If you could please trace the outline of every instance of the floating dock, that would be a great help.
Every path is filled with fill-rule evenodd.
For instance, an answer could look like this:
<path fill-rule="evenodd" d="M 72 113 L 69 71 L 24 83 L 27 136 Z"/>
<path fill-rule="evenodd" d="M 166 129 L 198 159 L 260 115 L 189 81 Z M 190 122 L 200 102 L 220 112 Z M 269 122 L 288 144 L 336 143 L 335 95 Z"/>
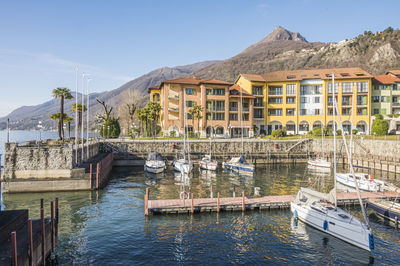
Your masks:
<path fill-rule="evenodd" d="M 153 200 L 149 200 L 149 190 L 147 187 L 145 197 L 145 215 L 154 214 L 182 214 L 208 212 L 233 211 L 263 210 L 280 209 L 285 209 L 290 208 L 290 202 L 295 199 L 295 195 L 284 195 L 272 196 L 256 197 L 250 198 L 245 196 L 244 191 L 240 197 L 230 197 L 220 198 L 218 193 L 216 198 L 194 198 L 192 193 L 188 199 Z M 339 206 L 354 206 L 359 204 L 358 200 L 357 193 L 337 193 L 337 202 Z M 389 192 L 362 192 L 361 195 L 362 199 L 394 199 L 400 195 L 395 192 L 387 191 Z"/>

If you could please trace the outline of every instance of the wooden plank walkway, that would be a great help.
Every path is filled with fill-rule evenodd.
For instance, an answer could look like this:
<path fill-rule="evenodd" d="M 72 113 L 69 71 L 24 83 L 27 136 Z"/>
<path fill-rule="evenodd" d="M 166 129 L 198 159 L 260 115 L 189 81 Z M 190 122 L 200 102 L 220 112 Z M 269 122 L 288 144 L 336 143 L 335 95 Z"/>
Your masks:
<path fill-rule="evenodd" d="M 145 214 L 153 213 L 151 214 L 173 213 L 178 214 L 206 212 L 233 211 L 258 210 L 283 209 L 290 208 L 290 202 L 295 199 L 295 195 L 286 195 L 270 196 L 251 198 L 246 197 L 242 193 L 242 197 L 212 198 L 196 198 L 183 200 L 179 199 L 161 200 L 148 200 L 148 191 L 145 196 Z M 375 199 L 380 198 L 389 199 L 393 199 L 400 196 L 397 192 L 362 192 L 361 195 L 363 199 Z M 338 193 L 338 206 L 358 205 L 357 193 Z"/>

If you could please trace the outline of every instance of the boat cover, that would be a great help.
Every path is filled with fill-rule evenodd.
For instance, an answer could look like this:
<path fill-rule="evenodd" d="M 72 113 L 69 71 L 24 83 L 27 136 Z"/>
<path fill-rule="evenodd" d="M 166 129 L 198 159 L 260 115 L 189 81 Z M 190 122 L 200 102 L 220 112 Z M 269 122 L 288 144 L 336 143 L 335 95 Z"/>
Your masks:
<path fill-rule="evenodd" d="M 150 161 L 163 161 L 163 158 L 160 153 L 154 152 L 152 152 L 148 155 L 147 160 Z"/>
<path fill-rule="evenodd" d="M 295 202 L 299 202 L 307 204 L 311 204 L 316 201 L 325 200 L 325 201 L 333 203 L 335 201 L 334 192 L 332 189 L 329 194 L 324 193 L 308 188 L 300 188 L 300 189 L 295 200 Z"/>

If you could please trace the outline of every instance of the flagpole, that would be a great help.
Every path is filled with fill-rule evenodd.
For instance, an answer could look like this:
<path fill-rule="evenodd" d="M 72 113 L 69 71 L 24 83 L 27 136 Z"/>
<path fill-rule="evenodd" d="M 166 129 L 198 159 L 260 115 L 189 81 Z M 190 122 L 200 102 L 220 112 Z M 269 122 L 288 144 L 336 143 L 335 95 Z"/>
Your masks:
<path fill-rule="evenodd" d="M 78 144 L 78 109 L 77 111 L 78 103 L 78 69 L 79 71 L 78 64 L 75 69 L 76 71 L 76 86 L 75 103 L 75 140 L 75 164 L 79 163 L 78 162 L 78 156 L 77 152 L 78 148 L 77 144 Z"/>
<path fill-rule="evenodd" d="M 87 86 L 86 90 L 87 94 L 87 115 L 86 136 L 86 137 L 88 143 L 89 138 L 89 99 L 89 84 L 92 79 L 90 78 L 88 78 L 87 81 Z M 89 142 L 88 144 L 87 142 L 86 159 L 89 159 Z"/>

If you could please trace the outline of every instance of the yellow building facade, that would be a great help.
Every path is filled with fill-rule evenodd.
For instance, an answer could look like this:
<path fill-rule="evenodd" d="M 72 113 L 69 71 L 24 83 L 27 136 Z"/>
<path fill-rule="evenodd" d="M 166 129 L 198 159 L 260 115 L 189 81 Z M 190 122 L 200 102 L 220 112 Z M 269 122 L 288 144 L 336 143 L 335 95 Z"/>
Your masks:
<path fill-rule="evenodd" d="M 333 127 L 333 98 L 332 73 L 335 79 L 335 96 L 344 130 L 349 132 L 351 125 L 360 132 L 368 134 L 371 122 L 371 75 L 360 68 L 336 68 L 332 69 L 325 69 L 282 71 L 271 72 L 262 75 L 246 74 L 240 74 L 235 83 L 254 96 L 256 104 L 258 99 L 263 103 L 262 111 L 256 113 L 262 113 L 262 119 L 253 119 L 255 132 L 269 135 L 274 130 L 285 127 L 288 134 L 305 134 L 314 128 Z M 339 124 L 339 119 L 337 115 L 335 123 Z"/>

